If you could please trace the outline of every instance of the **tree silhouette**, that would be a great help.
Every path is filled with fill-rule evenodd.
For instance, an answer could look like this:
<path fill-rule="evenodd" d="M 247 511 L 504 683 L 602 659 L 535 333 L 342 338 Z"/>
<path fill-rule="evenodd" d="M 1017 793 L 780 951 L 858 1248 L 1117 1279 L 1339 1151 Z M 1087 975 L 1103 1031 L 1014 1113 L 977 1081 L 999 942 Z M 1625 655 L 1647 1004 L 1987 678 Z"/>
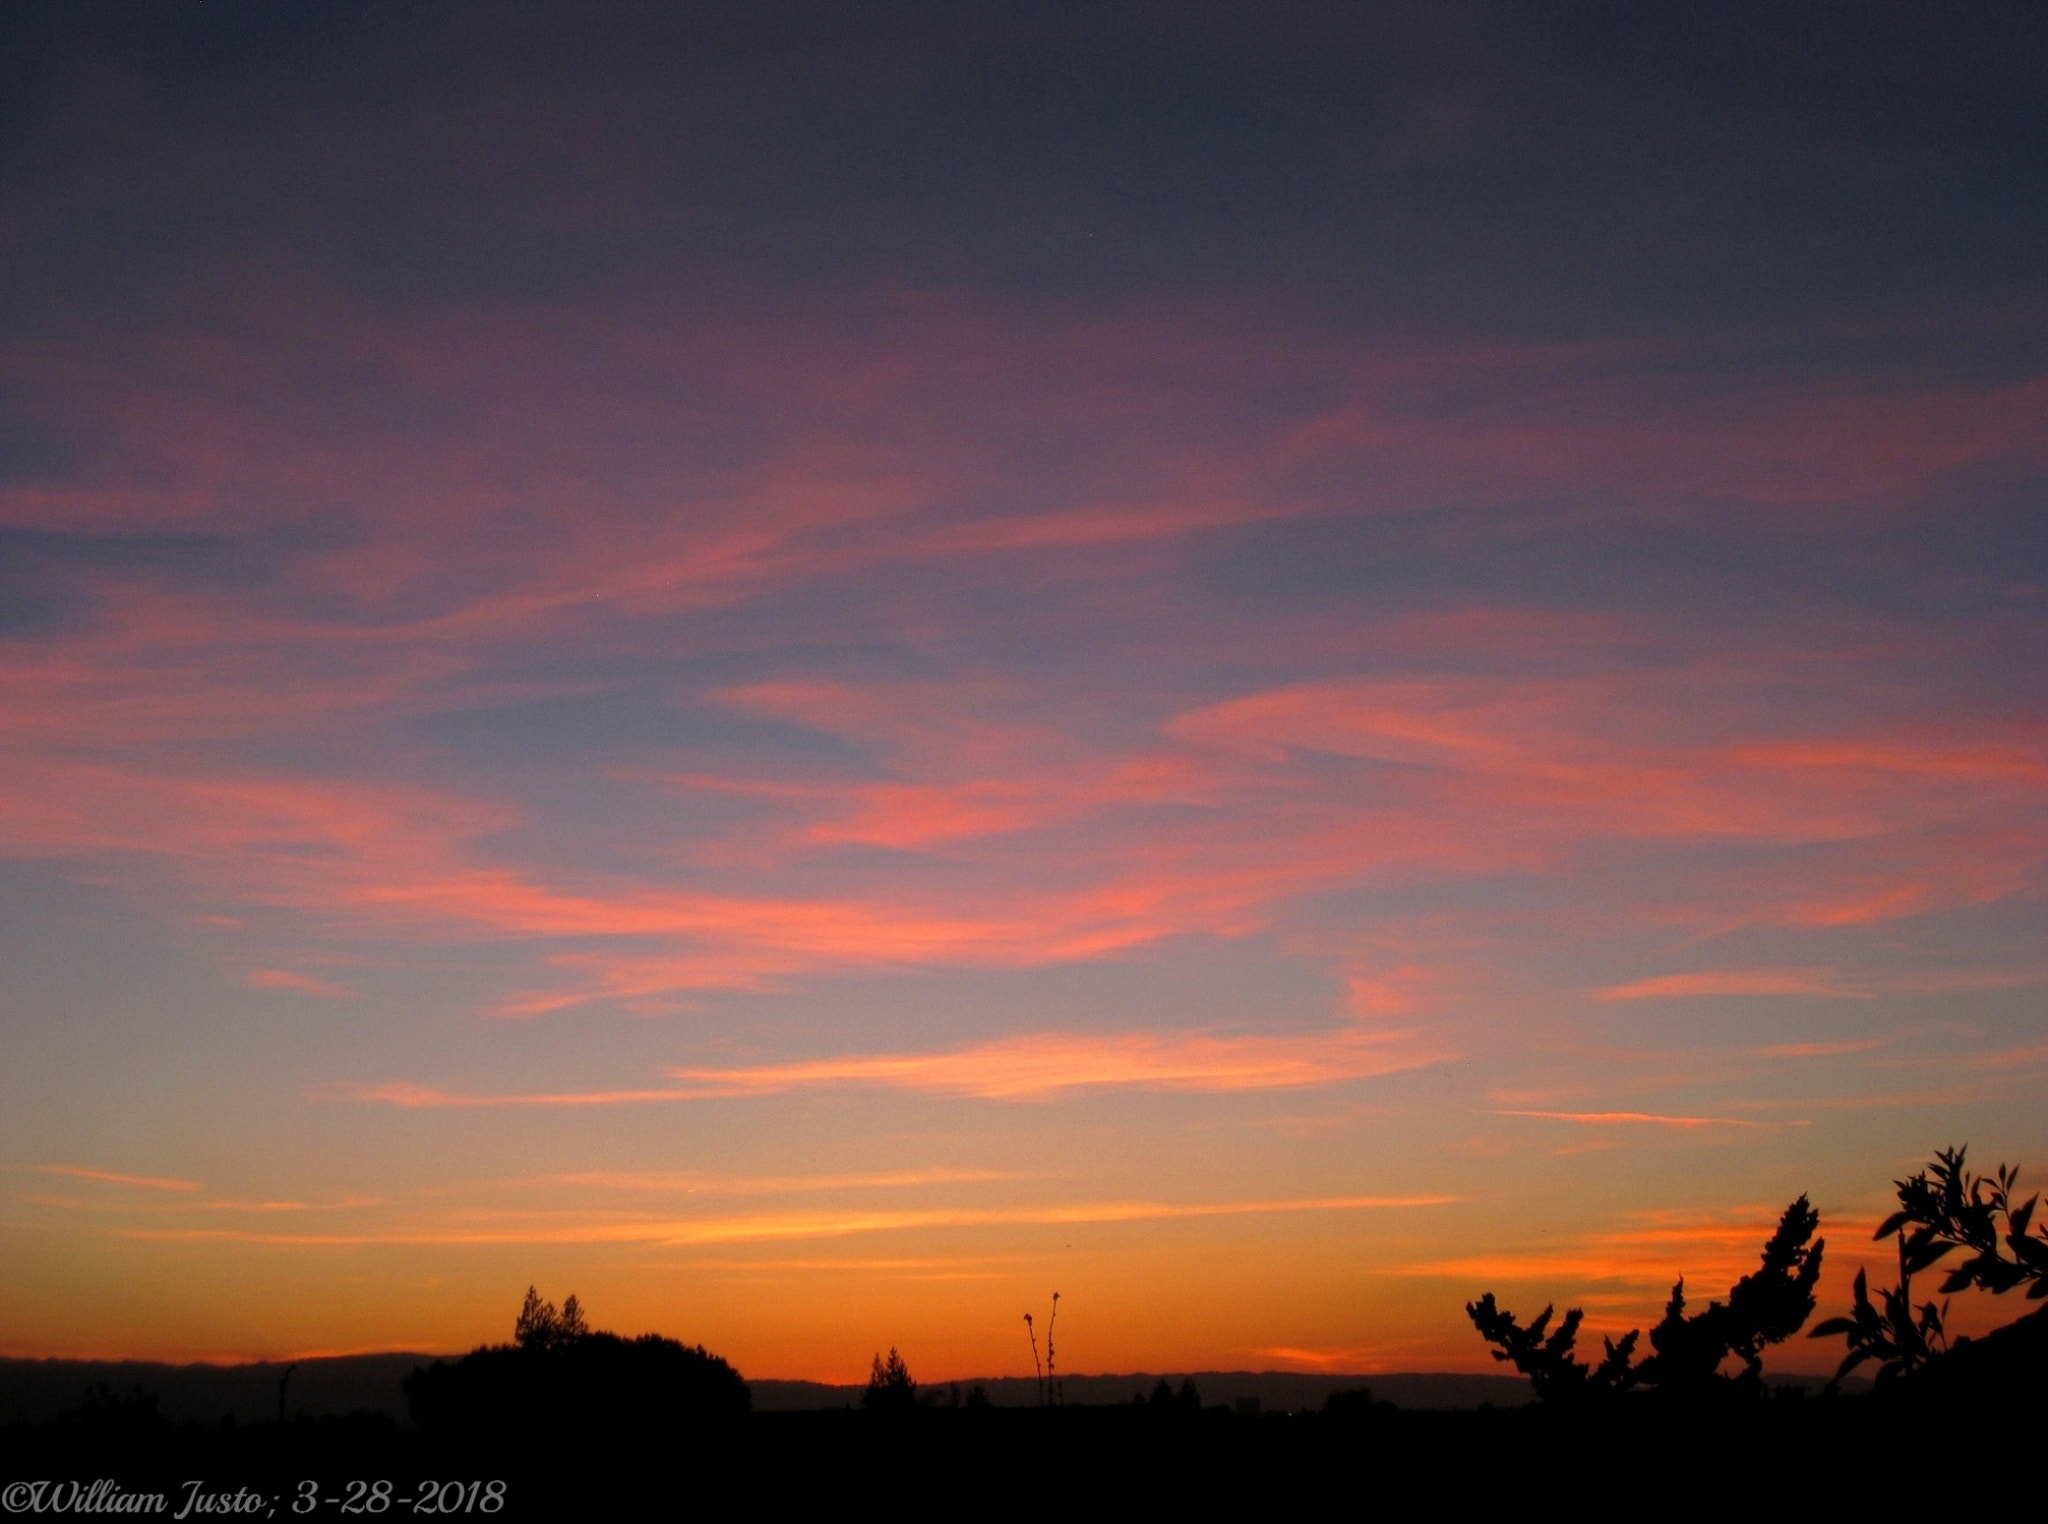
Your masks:
<path fill-rule="evenodd" d="M 559 1311 L 552 1302 L 543 1302 L 534 1286 L 530 1286 L 515 1323 L 514 1338 L 519 1347 L 543 1349 L 589 1336 L 590 1332 L 577 1297 L 571 1294 Z"/>
<path fill-rule="evenodd" d="M 1177 1394 L 1167 1378 L 1161 1377 L 1145 1402 L 1151 1412 L 1163 1416 L 1177 1417 L 1189 1414 L 1200 1414 L 1201 1400 L 1192 1378 L 1184 1378 Z"/>
<path fill-rule="evenodd" d="M 572 1296 L 559 1311 L 530 1288 L 515 1324 L 514 1344 L 483 1347 L 455 1362 L 437 1361 L 412 1373 L 403 1384 L 414 1421 L 428 1432 L 514 1446 L 555 1446 L 565 1436 L 593 1442 L 670 1442 L 693 1429 L 742 1417 L 751 1407 L 747 1385 L 727 1362 L 703 1349 L 651 1334 L 632 1339 L 589 1329 L 581 1306 Z"/>
<path fill-rule="evenodd" d="M 1481 1336 L 1495 1347 L 1494 1356 L 1527 1376 L 1541 1401 L 1568 1403 L 1615 1396 L 1638 1387 L 1693 1399 L 1733 1390 L 1752 1396 L 1762 1391 L 1762 1351 L 1796 1333 L 1814 1309 L 1814 1290 L 1820 1274 L 1825 1241 L 1813 1238 L 1820 1217 L 1803 1195 L 1788 1206 L 1762 1252 L 1760 1268 L 1732 1286 L 1726 1303 L 1712 1302 L 1702 1311 L 1687 1316 L 1683 1278 L 1674 1287 L 1662 1321 L 1650 1331 L 1653 1353 L 1638 1364 L 1632 1363 L 1641 1332 L 1634 1329 L 1618 1342 L 1604 1339 L 1604 1358 L 1594 1367 L 1579 1361 L 1574 1351 L 1584 1312 L 1571 1308 L 1553 1330 L 1554 1306 L 1547 1306 L 1526 1328 L 1488 1292 L 1465 1309 Z M 1743 1362 L 1740 1374 L 1730 1379 L 1721 1369 L 1731 1356 Z"/>
<path fill-rule="evenodd" d="M 1554 1332 L 1548 1330 L 1555 1306 L 1548 1306 L 1524 1329 L 1512 1313 L 1498 1307 L 1493 1293 L 1488 1292 L 1465 1309 L 1482 1337 L 1495 1346 L 1494 1360 L 1510 1362 L 1529 1379 L 1538 1397 L 1545 1402 L 1569 1402 L 1597 1394 L 1613 1394 L 1634 1385 L 1635 1374 L 1629 1362 L 1641 1333 L 1632 1330 L 1619 1344 L 1605 1340 L 1606 1356 L 1596 1368 L 1584 1365 L 1572 1354 L 1584 1311 L 1571 1308 Z"/>
<path fill-rule="evenodd" d="M 879 1352 L 874 1355 L 869 1382 L 862 1396 L 862 1407 L 867 1411 L 896 1412 L 914 1409 L 917 1401 L 917 1384 L 896 1348 L 891 1346 L 886 1361 Z"/>
<path fill-rule="evenodd" d="M 1653 1352 L 1635 1372 L 1638 1383 L 1672 1392 L 1703 1393 L 1726 1381 L 1720 1369 L 1730 1356 L 1740 1359 L 1744 1369 L 1733 1381 L 1760 1393 L 1763 1349 L 1788 1338 L 1800 1329 L 1816 1307 L 1814 1292 L 1821 1270 L 1824 1241 L 1812 1239 L 1820 1218 L 1804 1195 L 1789 1205 L 1763 1251 L 1761 1267 L 1732 1286 L 1727 1303 L 1712 1303 L 1702 1312 L 1686 1317 L 1683 1278 L 1675 1285 L 1663 1321 L 1649 1332 Z"/>

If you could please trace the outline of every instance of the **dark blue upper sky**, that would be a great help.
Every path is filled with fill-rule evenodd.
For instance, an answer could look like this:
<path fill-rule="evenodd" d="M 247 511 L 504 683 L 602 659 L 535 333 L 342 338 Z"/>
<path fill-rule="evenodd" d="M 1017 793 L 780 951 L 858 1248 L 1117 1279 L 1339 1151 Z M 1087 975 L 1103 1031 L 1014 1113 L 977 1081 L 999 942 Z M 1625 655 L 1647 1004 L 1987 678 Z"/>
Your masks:
<path fill-rule="evenodd" d="M 2048 16 L 2031 4 L 1967 5 L 754 5 L 745 7 L 446 5 L 15 6 L 0 26 L 0 210 L 6 327 L 20 333 L 88 314 L 141 316 L 260 282 L 333 284 L 395 304 L 465 298 L 588 301 L 655 289 L 697 301 L 778 301 L 807 290 L 893 283 L 1059 305 L 1247 291 L 1374 331 L 1445 336 L 1736 332 L 1746 339 L 1925 318 L 2037 316 L 2048 259 Z"/>

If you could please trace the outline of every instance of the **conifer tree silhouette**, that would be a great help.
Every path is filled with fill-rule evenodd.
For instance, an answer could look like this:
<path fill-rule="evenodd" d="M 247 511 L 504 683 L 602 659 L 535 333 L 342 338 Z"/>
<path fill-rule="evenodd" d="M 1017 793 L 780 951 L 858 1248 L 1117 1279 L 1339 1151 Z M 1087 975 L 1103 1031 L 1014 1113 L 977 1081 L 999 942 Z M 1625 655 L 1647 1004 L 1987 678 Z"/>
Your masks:
<path fill-rule="evenodd" d="M 862 1406 L 865 1410 L 886 1412 L 914 1409 L 917 1401 L 917 1384 L 897 1349 L 892 1345 L 886 1359 L 878 1352 L 874 1355 L 868 1384 L 862 1395 Z"/>

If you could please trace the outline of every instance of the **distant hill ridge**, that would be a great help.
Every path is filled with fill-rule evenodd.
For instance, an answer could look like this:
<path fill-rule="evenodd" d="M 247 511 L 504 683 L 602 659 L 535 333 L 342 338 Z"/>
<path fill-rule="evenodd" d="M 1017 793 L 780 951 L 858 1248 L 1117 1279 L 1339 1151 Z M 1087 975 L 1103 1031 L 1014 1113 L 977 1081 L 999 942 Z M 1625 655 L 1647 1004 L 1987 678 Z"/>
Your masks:
<path fill-rule="evenodd" d="M 290 1361 L 231 1364 L 176 1364 L 136 1361 L 0 1359 L 0 1424 L 42 1422 L 78 1405 L 89 1388 L 102 1385 L 124 1396 L 137 1386 L 160 1397 L 159 1412 L 173 1421 L 217 1422 L 227 1416 L 239 1423 L 270 1421 L 278 1417 L 280 1385 L 288 1369 L 292 1371 L 285 1395 L 290 1415 L 325 1416 L 360 1412 L 381 1413 L 403 1421 L 407 1415 L 401 1383 L 416 1367 L 442 1357 L 402 1351 Z"/>
<path fill-rule="evenodd" d="M 1148 1397 L 1162 1378 L 1177 1390 L 1185 1378 L 1193 1381 L 1205 1405 L 1233 1405 L 1254 1398 L 1262 1411 L 1279 1413 L 1319 1410 L 1330 1393 L 1367 1387 L 1380 1399 L 1408 1408 L 1443 1409 L 1522 1405 L 1534 1397 L 1523 1377 L 1451 1373 L 1317 1374 L 1265 1371 L 1180 1371 L 1060 1376 L 1065 1401 L 1070 1404 L 1107 1405 Z M 762 1380 L 751 1382 L 756 1411 L 788 1411 L 858 1404 L 864 1387 L 806 1382 Z M 1039 1401 L 1037 1380 L 1029 1377 L 999 1377 L 930 1384 L 925 1391 L 955 1389 L 962 1395 L 979 1386 L 996 1406 L 1029 1406 Z"/>
<path fill-rule="evenodd" d="M 138 1386 L 160 1397 L 160 1412 L 175 1421 L 252 1423 L 273 1420 L 278 1416 L 280 1384 L 288 1367 L 292 1372 L 285 1394 L 288 1415 L 316 1417 L 368 1411 L 403 1421 L 408 1413 L 401 1382 L 417 1367 L 448 1356 L 395 1352 L 240 1364 L 176 1364 L 134 1361 L 0 1359 L 0 1425 L 42 1422 L 78 1405 L 90 1388 L 101 1385 L 123 1394 Z M 1518 1405 L 1530 1400 L 1529 1384 L 1520 1377 L 1447 1373 L 1344 1375 L 1262 1372 L 1178 1371 L 1061 1376 L 1066 1402 L 1096 1406 L 1148 1395 L 1162 1377 L 1175 1387 L 1191 1376 L 1206 1404 L 1228 1404 L 1255 1398 L 1265 1412 L 1319 1409 L 1331 1392 L 1369 1386 L 1376 1397 L 1410 1408 L 1443 1409 Z M 750 1378 L 754 1407 L 763 1413 L 857 1405 L 863 1386 Z M 936 1384 L 940 1391 L 955 1386 L 962 1395 L 978 1385 L 997 1406 L 1028 1406 L 1038 1401 L 1038 1385 L 1031 1377 L 995 1377 Z"/>

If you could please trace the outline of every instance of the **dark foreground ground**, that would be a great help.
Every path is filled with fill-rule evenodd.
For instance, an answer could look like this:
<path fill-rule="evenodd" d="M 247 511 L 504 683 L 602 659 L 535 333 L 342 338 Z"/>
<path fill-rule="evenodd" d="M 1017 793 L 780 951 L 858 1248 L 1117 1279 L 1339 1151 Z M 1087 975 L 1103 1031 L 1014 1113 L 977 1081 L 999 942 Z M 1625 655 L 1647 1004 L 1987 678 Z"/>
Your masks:
<path fill-rule="evenodd" d="M 343 1517 L 453 1513 L 521 1519 L 692 1518 L 710 1511 L 776 1518 L 793 1514 L 1150 1517 L 1165 1508 L 1202 1517 L 1292 1509 L 1360 1515 L 1787 1516 L 1941 1502 L 1979 1515 L 2008 1498 L 2038 1518 L 2048 1411 L 1913 1405 L 1862 1398 L 1783 1397 L 1739 1407 L 1686 1411 L 1645 1403 L 1578 1417 L 1534 1408 L 1429 1413 L 1355 1401 L 1327 1413 L 1256 1416 L 1218 1407 L 1195 1413 L 1123 1406 L 757 1413 L 738 1421 L 628 1438 L 556 1429 L 453 1443 L 375 1415 L 262 1424 L 170 1424 L 132 1404 L 0 1432 L 1 1502 L 14 1517 L 82 1516 L 123 1506 L 174 1519 L 200 1487 L 186 1518 L 220 1517 L 204 1500 L 232 1502 L 242 1517 Z"/>
<path fill-rule="evenodd" d="M 413 1371 L 442 1357 L 423 1353 L 392 1352 L 277 1362 L 177 1365 L 158 1362 L 0 1359 L 0 1426 L 38 1424 L 78 1407 L 84 1394 L 97 1387 L 124 1394 L 139 1388 L 159 1398 L 159 1412 L 172 1421 L 261 1423 L 278 1416 L 281 1394 L 293 1418 L 373 1413 L 404 1420 L 411 1409 L 402 1383 Z M 1205 1403 L 1234 1407 L 1250 1398 L 1269 1413 L 1320 1410 L 1332 1393 L 1369 1384 L 1375 1396 L 1406 1408 L 1437 1409 L 1517 1406 L 1533 1398 L 1527 1380 L 1511 1374 L 1402 1373 L 1323 1375 L 1292 1372 L 1199 1370 L 1063 1376 L 1067 1401 L 1096 1407 L 1149 1395 L 1163 1377 L 1175 1388 L 1192 1379 Z M 864 1387 L 750 1377 L 751 1406 L 758 1413 L 845 1407 L 858 1404 Z M 982 1377 L 929 1393 L 940 1400 L 979 1389 L 997 1407 L 1037 1406 L 1037 1383 L 1026 1377 Z M 1869 1383 L 1851 1377 L 1851 1390 L 1866 1391 Z"/>

